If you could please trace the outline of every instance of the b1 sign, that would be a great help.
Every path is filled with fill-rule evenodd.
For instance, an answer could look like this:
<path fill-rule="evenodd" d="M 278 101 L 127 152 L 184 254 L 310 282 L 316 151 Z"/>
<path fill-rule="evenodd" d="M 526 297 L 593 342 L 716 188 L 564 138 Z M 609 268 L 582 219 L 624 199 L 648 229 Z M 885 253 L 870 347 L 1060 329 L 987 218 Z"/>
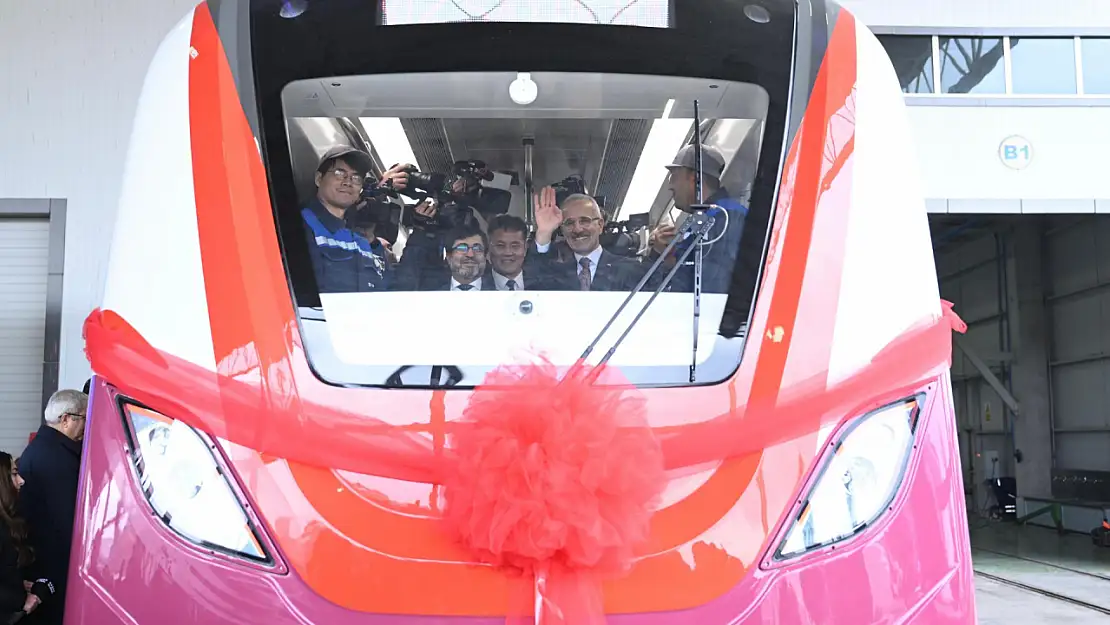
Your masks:
<path fill-rule="evenodd" d="M 1012 169 L 1018 170 L 1026 168 L 1030 163 L 1033 157 L 1033 148 L 1030 142 L 1023 137 L 1015 135 L 1003 140 L 999 147 L 999 157 L 1003 164 Z"/>

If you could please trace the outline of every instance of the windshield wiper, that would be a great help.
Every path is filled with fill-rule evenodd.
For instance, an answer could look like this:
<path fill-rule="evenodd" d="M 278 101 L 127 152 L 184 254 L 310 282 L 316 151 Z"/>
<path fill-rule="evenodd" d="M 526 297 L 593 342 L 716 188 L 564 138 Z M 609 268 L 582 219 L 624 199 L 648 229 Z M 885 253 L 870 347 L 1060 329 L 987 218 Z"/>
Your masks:
<path fill-rule="evenodd" d="M 689 245 L 618 339 L 606 353 L 590 376 L 591 381 L 599 375 L 603 365 L 609 361 L 623 341 L 631 332 L 658 296 L 669 284 L 691 253 L 695 251 L 693 292 L 694 306 L 692 321 L 693 335 L 693 351 L 689 380 L 692 384 L 696 378 L 697 363 L 696 358 L 700 320 L 700 305 L 703 258 L 703 240 L 716 222 L 707 212 L 713 206 L 703 204 L 701 126 L 699 100 L 693 101 L 695 137 L 695 188 L 697 203 L 688 209 L 692 212 L 666 247 L 582 354 L 563 380 L 571 378 L 576 369 L 584 366 L 585 361 L 634 297 L 641 292 L 676 246 L 689 235 L 692 239 Z"/>
<path fill-rule="evenodd" d="M 461 371 L 457 366 L 451 365 L 433 365 L 431 369 L 429 384 L 431 388 L 450 387 L 458 385 L 464 377 Z M 387 379 L 384 385 L 387 387 L 402 387 L 406 386 L 401 377 L 403 373 L 413 368 L 416 365 L 404 365 L 395 370 Z M 443 369 L 447 369 L 448 377 L 445 383 L 441 383 Z"/>

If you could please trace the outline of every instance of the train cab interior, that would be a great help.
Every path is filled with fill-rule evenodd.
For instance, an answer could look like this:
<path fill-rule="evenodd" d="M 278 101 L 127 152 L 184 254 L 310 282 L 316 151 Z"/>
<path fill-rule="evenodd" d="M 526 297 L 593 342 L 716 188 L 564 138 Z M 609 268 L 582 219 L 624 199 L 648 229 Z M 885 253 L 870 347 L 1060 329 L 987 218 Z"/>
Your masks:
<path fill-rule="evenodd" d="M 689 214 L 676 204 L 670 167 L 693 142 L 697 101 L 704 172 L 713 168 L 712 149 L 724 163 L 719 180 L 703 174 L 703 200 L 718 192 L 744 208 L 743 240 L 730 242 L 751 275 L 743 279 L 734 271 L 729 287 L 701 295 L 696 361 L 707 363 L 722 355 L 712 377 L 721 379 L 738 364 L 738 347 L 717 350 L 721 342 L 744 333 L 762 260 L 771 203 L 752 207 L 750 197 L 760 166 L 768 104 L 766 92 L 757 85 L 701 78 L 579 73 L 449 72 L 340 77 L 289 83 L 282 93 L 287 135 L 282 151 L 270 151 L 270 159 L 289 159 L 270 172 L 290 170 L 294 183 L 276 194 L 279 229 L 311 358 L 313 335 L 320 333 L 314 366 L 346 381 L 358 375 L 338 371 L 355 366 L 395 370 L 397 365 L 433 365 L 451 357 L 445 349 L 421 348 L 415 362 L 366 359 L 353 352 L 412 351 L 412 336 L 351 341 L 361 318 L 396 297 L 407 328 L 442 326 L 446 307 L 455 308 L 451 318 L 487 319 L 472 328 L 474 334 L 504 333 L 504 309 L 511 305 L 514 320 L 528 316 L 533 322 L 505 341 L 501 354 L 543 334 L 557 361 L 572 361 L 649 271 L 654 258 L 652 232 L 663 226 L 681 227 Z M 398 289 L 425 293 L 318 293 L 304 277 L 304 226 L 298 215 L 317 196 L 321 158 L 336 145 L 355 147 L 371 156 L 372 166 L 365 178 L 360 202 L 346 212 L 347 225 L 370 241 L 378 240 L 396 269 L 417 262 L 411 250 L 415 231 L 437 230 L 445 237 L 462 220 L 487 232 L 491 222 L 511 214 L 526 226 L 525 294 L 487 294 L 461 305 L 437 286 Z M 631 280 L 580 294 L 577 282 L 528 294 L 528 264 L 537 251 L 537 201 L 546 187 L 554 189 L 559 202 L 576 193 L 593 198 L 600 213 L 600 247 L 607 253 L 637 267 Z M 643 364 L 661 374 L 691 360 L 693 296 L 688 292 L 665 293 L 652 302 L 615 359 L 626 364 Z M 634 299 L 610 333 L 615 340 L 651 295 L 670 267 L 664 263 Z M 407 190 L 397 193 L 381 185 L 382 176 L 399 163 L 414 165 Z M 570 259 L 566 222 L 553 233 L 549 251 L 559 259 Z M 429 197 L 442 212 L 440 223 L 429 223 L 416 209 Z M 419 263 L 443 265 L 453 241 L 444 241 L 442 247 Z M 495 251 L 487 246 L 486 275 L 494 271 Z M 379 383 L 389 376 L 381 370 L 370 376 Z M 308 328 L 327 320 L 328 331 Z M 482 363 L 500 358 L 487 352 Z"/>

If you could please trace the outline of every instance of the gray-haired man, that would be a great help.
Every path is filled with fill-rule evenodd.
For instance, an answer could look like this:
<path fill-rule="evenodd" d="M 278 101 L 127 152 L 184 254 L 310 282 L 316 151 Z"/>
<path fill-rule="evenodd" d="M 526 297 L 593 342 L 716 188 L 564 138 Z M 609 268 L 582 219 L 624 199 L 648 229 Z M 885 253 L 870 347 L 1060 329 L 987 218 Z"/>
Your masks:
<path fill-rule="evenodd" d="M 34 623 L 62 624 L 79 476 L 81 447 L 86 421 L 88 395 L 76 390 L 59 390 L 51 396 L 44 412 L 45 422 L 19 459 L 19 474 L 26 481 L 20 492 L 20 505 L 27 524 L 30 541 L 36 555 L 35 567 L 40 575 L 53 581 L 57 593 L 34 612 Z"/>

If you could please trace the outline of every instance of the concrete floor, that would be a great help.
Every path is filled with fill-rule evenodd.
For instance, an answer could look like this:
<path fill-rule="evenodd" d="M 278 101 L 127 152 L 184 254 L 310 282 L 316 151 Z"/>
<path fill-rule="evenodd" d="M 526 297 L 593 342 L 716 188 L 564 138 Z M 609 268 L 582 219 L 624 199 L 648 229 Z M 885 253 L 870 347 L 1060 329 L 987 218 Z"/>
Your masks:
<path fill-rule="evenodd" d="M 1054 530 L 1030 526 L 1022 527 L 1004 523 L 990 523 L 972 520 L 971 534 L 977 591 L 977 609 L 980 625 L 1009 625 L 1017 623 L 1050 623 L 1056 625 L 1110 623 L 1110 614 L 1068 601 L 1081 602 L 1110 611 L 1110 548 L 1095 547 L 1088 536 L 1073 534 L 1058 536 Z M 996 580 L 991 577 L 1006 580 L 1027 587 L 1021 588 Z M 1041 595 L 1031 588 L 1055 594 L 1062 598 Z"/>
<path fill-rule="evenodd" d="M 1036 624 L 1065 625 L 1096 624 L 1110 622 L 1110 616 L 1106 616 L 1082 607 L 1072 605 L 1036 595 L 1023 590 L 989 580 L 976 577 L 976 594 L 978 621 L 979 625 L 997 625 Z"/>

